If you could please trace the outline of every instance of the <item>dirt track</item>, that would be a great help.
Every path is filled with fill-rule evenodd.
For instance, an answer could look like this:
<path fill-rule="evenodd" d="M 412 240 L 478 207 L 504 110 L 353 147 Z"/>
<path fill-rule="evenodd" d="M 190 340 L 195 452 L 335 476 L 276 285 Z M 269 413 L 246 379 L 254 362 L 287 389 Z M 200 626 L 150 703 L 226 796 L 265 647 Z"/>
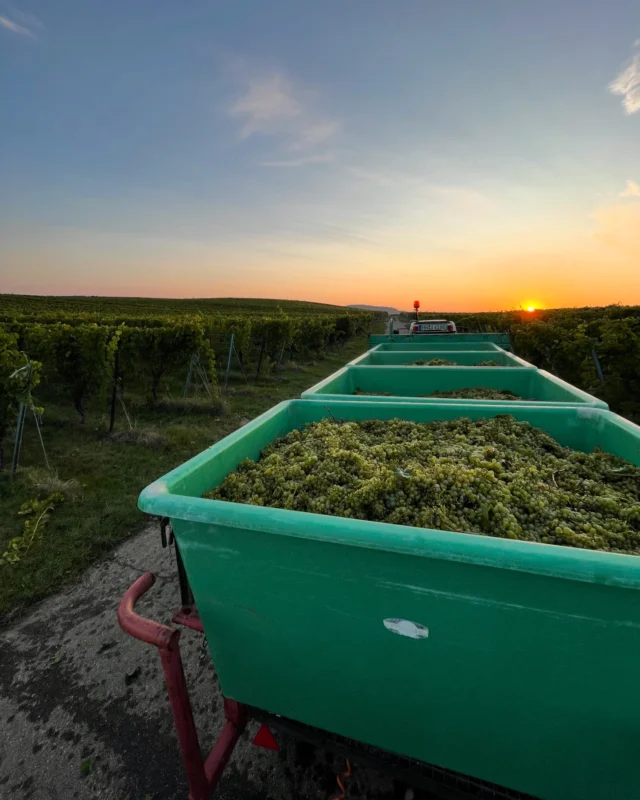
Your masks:
<path fill-rule="evenodd" d="M 111 557 L 87 571 L 80 582 L 45 602 L 0 635 L 0 797 L 34 800 L 60 800 L 102 798 L 110 800 L 163 800 L 186 797 L 186 787 L 157 653 L 150 647 L 128 637 L 118 628 L 115 611 L 125 589 L 142 573 L 151 569 L 159 579 L 139 608 L 145 615 L 167 622 L 179 601 L 172 550 L 160 548 L 158 526 L 154 525 L 119 548 Z M 240 741 L 215 797 L 219 800 L 271 798 L 329 798 L 336 793 L 335 777 L 344 763 L 323 751 L 301 756 L 300 749 L 285 741 L 280 754 L 251 746 L 255 724 Z M 185 629 L 180 642 L 201 742 L 207 751 L 223 723 L 221 698 L 212 664 L 199 635 Z M 375 772 L 357 768 L 349 785 L 349 797 L 404 798 L 406 788 Z"/>

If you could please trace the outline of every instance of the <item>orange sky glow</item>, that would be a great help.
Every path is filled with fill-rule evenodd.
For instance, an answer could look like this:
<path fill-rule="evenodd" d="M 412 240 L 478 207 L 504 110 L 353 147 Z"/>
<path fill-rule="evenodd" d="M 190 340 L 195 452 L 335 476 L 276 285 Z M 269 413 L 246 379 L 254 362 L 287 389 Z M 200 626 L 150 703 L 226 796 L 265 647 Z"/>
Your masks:
<path fill-rule="evenodd" d="M 634 200 L 604 204 L 582 221 L 562 229 L 527 225 L 500 233 L 500 217 L 494 218 L 491 236 L 461 234 L 448 251 L 430 247 L 418 225 L 385 234 L 379 247 L 364 241 L 282 240 L 250 239 L 236 243 L 144 238 L 62 228 L 9 248 L 0 290 L 14 293 L 173 297 L 261 297 L 308 300 L 339 304 L 357 303 L 408 308 L 418 296 L 423 310 L 474 311 L 640 303 L 640 200 Z"/>
<path fill-rule="evenodd" d="M 0 293 L 172 297 L 262 297 L 409 308 L 417 296 L 424 310 L 474 311 L 640 303 L 640 34 L 637 2 L 608 3 L 478 3 L 409 3 L 400 15 L 385 2 L 284 3 L 267 13 L 258 0 L 246 4 L 168 3 L 149 28 L 144 4 L 127 4 L 125 25 L 113 25 L 113 2 L 62 24 L 43 0 L 32 0 L 27 16 L 5 4 L 0 22 L 0 71 L 12 78 L 0 83 L 0 98 L 8 112 L 0 128 Z"/>

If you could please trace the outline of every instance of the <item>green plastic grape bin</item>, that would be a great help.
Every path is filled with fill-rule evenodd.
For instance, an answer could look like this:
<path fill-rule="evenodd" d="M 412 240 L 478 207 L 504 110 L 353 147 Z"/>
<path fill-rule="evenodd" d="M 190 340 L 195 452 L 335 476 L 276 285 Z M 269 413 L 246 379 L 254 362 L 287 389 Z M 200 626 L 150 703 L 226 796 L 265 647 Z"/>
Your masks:
<path fill-rule="evenodd" d="M 511 349 L 510 337 L 508 333 L 480 333 L 458 334 L 434 334 L 404 335 L 384 333 L 385 334 L 370 334 L 369 339 L 369 345 L 372 346 L 386 342 L 397 342 L 401 343 L 415 341 L 421 341 L 428 340 L 431 344 L 428 345 L 429 348 L 438 349 L 440 344 L 450 344 L 454 342 L 469 343 L 492 342 L 505 349 Z"/>
<path fill-rule="evenodd" d="M 472 366 L 481 362 L 494 361 L 498 366 L 536 369 L 533 365 L 504 350 L 492 351 L 453 351 L 449 350 L 407 351 L 378 351 L 375 347 L 348 363 L 348 366 L 360 365 L 365 366 L 406 366 L 418 360 L 428 361 L 436 358 L 451 361 L 460 366 Z M 415 365 L 412 369 L 419 369 Z"/>
<path fill-rule="evenodd" d="M 448 341 L 442 339 L 436 342 L 430 342 L 430 336 L 424 336 L 420 337 L 414 337 L 411 341 L 401 342 L 384 342 L 376 345 L 372 345 L 371 349 L 377 352 L 425 350 L 433 349 L 440 350 L 492 351 L 502 351 L 503 349 L 496 344 L 489 342 Z"/>
<path fill-rule="evenodd" d="M 326 401 L 345 400 L 386 402 L 443 403 L 502 404 L 507 407 L 518 405 L 530 405 L 533 400 L 538 405 L 587 405 L 607 409 L 608 405 L 603 401 L 542 370 L 524 370 L 501 367 L 479 369 L 472 367 L 437 367 L 421 370 L 411 367 L 402 368 L 397 367 L 346 366 L 301 394 L 303 399 Z M 466 400 L 428 397 L 433 391 L 448 391 L 481 387 L 511 391 L 522 400 Z M 385 392 L 391 395 L 374 397 L 354 394 L 356 390 L 367 393 Z"/>
<path fill-rule="evenodd" d="M 550 800 L 631 800 L 640 794 L 640 695 L 637 676 L 640 659 L 640 558 L 453 532 L 423 529 L 207 500 L 199 495 L 217 484 L 245 458 L 257 459 L 264 447 L 286 433 L 328 416 L 349 420 L 402 418 L 422 422 L 466 416 L 475 419 L 505 413 L 501 405 L 330 402 L 326 405 L 297 399 L 280 404 L 143 490 L 138 503 L 144 512 L 171 518 L 223 693 L 232 699 L 366 743 Z M 590 452 L 597 446 L 640 465 L 640 428 L 608 411 L 587 407 L 529 407 L 512 407 L 513 416 L 546 430 L 564 445 Z"/>

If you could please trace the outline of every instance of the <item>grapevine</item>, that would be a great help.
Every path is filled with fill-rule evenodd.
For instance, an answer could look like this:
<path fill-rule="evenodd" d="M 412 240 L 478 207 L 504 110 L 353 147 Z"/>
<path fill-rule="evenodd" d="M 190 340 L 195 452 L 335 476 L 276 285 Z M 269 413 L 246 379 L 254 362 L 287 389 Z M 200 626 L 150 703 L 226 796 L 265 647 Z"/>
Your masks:
<path fill-rule="evenodd" d="M 0 471 L 4 466 L 4 449 L 5 441 L 10 424 L 14 421 L 20 403 L 32 404 L 31 391 L 39 383 L 41 363 L 34 361 L 30 361 L 27 355 L 19 349 L 18 338 L 15 334 L 7 333 L 0 328 Z"/>
<path fill-rule="evenodd" d="M 279 309 L 276 301 L 247 301 L 248 313 L 233 313 L 233 301 L 155 301 L 108 298 L 35 298 L 0 295 L 0 321 L 9 335 L 14 337 L 16 349 L 43 363 L 42 379 L 47 388 L 54 387 L 67 397 L 79 414 L 81 423 L 85 421 L 87 401 L 97 396 L 111 396 L 111 419 L 113 424 L 116 399 L 131 384 L 144 384 L 151 400 L 157 404 L 161 386 L 167 376 L 185 376 L 194 357 L 198 357 L 211 387 L 217 387 L 216 364 L 227 360 L 231 335 L 243 369 L 253 369 L 256 377 L 276 367 L 287 350 L 289 357 L 318 355 L 330 347 L 342 344 L 346 337 L 367 332 L 373 318 L 372 313 L 306 303 L 288 303 L 289 314 Z M 182 314 L 172 314 L 173 308 L 182 310 Z"/>
<path fill-rule="evenodd" d="M 552 372 L 572 384 L 603 398 L 614 408 L 626 414 L 638 414 L 640 410 L 638 399 L 640 393 L 640 306 L 614 306 L 602 307 L 538 310 L 532 313 L 521 310 L 502 312 L 485 312 L 473 314 L 444 314 L 440 312 L 424 312 L 423 316 L 436 318 L 445 316 L 455 322 L 460 332 L 503 332 L 509 334 L 515 352 L 538 367 Z M 598 358 L 604 377 L 604 386 L 599 382 L 593 354 Z"/>
<path fill-rule="evenodd" d="M 41 537 L 51 511 L 64 500 L 64 496 L 58 491 L 41 500 L 33 500 L 22 504 L 18 513 L 26 517 L 22 535 L 15 537 L 9 541 L 7 548 L 0 556 L 0 568 L 16 564 L 24 557 L 36 540 Z"/>

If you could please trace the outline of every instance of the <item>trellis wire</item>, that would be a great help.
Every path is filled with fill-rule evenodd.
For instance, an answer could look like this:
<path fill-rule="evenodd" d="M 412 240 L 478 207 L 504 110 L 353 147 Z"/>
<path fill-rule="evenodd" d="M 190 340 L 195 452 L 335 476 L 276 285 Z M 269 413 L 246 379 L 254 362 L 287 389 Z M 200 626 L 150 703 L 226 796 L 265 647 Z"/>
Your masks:
<path fill-rule="evenodd" d="M 605 382 L 604 376 L 601 367 L 595 348 L 591 347 L 591 356 L 596 370 L 597 376 L 602 386 L 604 386 Z"/>
<path fill-rule="evenodd" d="M 40 424 L 38 419 L 38 415 L 35 408 L 32 405 L 32 410 L 33 412 L 37 430 L 43 453 L 47 470 L 51 473 L 51 468 L 48 459 L 42 435 L 41 430 Z"/>
<path fill-rule="evenodd" d="M 183 398 L 187 397 L 191 382 L 194 365 L 194 360 L 197 354 L 192 354 L 190 361 L 189 366 L 188 372 L 183 390 Z"/>
<path fill-rule="evenodd" d="M 226 390 L 228 381 L 231 363 L 232 354 L 235 354 L 237 361 L 246 384 L 248 385 L 248 381 L 242 362 L 240 358 L 237 350 L 235 346 L 235 335 L 232 333 L 230 344 L 228 361 L 224 387 Z"/>
<path fill-rule="evenodd" d="M 130 431 L 133 430 L 133 427 L 123 399 L 120 391 L 118 394 L 118 399 L 119 399 L 123 409 L 129 428 Z"/>
<path fill-rule="evenodd" d="M 281 366 L 285 348 L 286 344 L 286 340 L 285 342 L 283 342 L 282 346 L 278 363 L 278 369 Z"/>
<path fill-rule="evenodd" d="M 19 408 L 18 415 L 12 460 L 11 473 L 12 477 L 15 476 L 18 466 L 23 434 L 26 411 L 26 403 L 20 403 Z"/>
<path fill-rule="evenodd" d="M 200 362 L 199 353 L 194 364 L 194 368 L 198 376 L 202 382 L 204 388 L 209 397 L 210 400 L 212 400 L 212 394 L 208 377 L 205 370 Z"/>
<path fill-rule="evenodd" d="M 229 348 L 227 363 L 225 378 L 224 388 L 227 388 L 230 370 L 231 364 L 232 354 L 234 350 L 234 342 L 235 334 L 232 332 Z"/>

